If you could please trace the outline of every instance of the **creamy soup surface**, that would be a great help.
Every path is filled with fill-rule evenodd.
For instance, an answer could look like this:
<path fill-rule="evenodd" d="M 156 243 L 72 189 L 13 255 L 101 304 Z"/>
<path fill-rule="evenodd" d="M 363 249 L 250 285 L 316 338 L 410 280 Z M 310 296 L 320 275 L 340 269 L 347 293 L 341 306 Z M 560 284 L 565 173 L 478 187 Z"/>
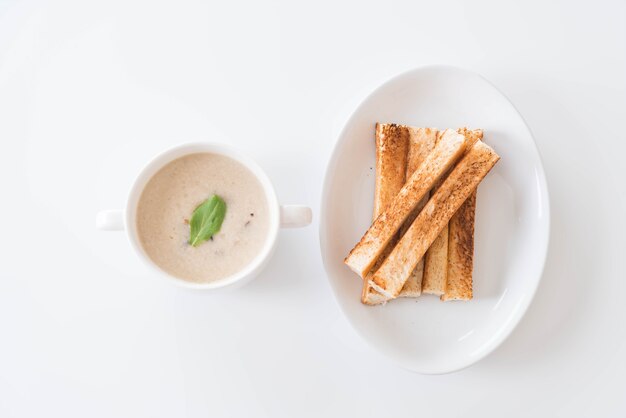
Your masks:
<path fill-rule="evenodd" d="M 205 283 L 215 281 L 233 274 L 245 268 L 261 250 L 266 240 L 269 228 L 269 218 L 267 201 L 261 184 L 249 169 L 229 157 L 210 153 L 198 153 L 188 155 L 175 160 L 163 167 L 149 180 L 140 197 L 137 208 L 137 231 L 142 246 L 149 257 L 164 270 L 175 276 L 189 281 Z M 188 244 L 190 232 L 189 221 L 195 208 L 215 193 L 226 201 L 226 214 L 220 230 L 213 238 L 195 247 Z"/>

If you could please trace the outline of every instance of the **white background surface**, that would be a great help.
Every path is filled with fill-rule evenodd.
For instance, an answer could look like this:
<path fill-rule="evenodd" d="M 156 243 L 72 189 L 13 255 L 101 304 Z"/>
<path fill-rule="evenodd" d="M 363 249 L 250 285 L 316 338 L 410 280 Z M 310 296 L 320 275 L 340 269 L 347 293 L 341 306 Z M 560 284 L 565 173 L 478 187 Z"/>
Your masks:
<path fill-rule="evenodd" d="M 0 1 L 0 416 L 130 417 L 187 416 L 500 416 L 626 416 L 626 338 L 625 193 L 626 5 L 623 1 L 569 2 L 317 2 L 306 5 L 290 2 L 242 3 L 110 1 L 41 3 Z M 544 278 L 526 317 L 505 344 L 476 366 L 452 375 L 422 376 L 403 371 L 369 349 L 349 327 L 332 296 L 320 260 L 316 227 L 281 232 L 276 255 L 263 275 L 239 292 L 216 296 L 179 289 L 154 279 L 133 255 L 123 234 L 95 232 L 94 215 L 99 208 L 121 208 L 134 175 L 153 154 L 180 142 L 221 138 L 248 151 L 272 177 L 282 202 L 310 204 L 317 211 L 325 165 L 339 130 L 360 99 L 385 79 L 408 68 L 435 63 L 458 65 L 481 72 L 507 94 L 531 126 L 543 157 L 551 195 L 552 235 Z"/>

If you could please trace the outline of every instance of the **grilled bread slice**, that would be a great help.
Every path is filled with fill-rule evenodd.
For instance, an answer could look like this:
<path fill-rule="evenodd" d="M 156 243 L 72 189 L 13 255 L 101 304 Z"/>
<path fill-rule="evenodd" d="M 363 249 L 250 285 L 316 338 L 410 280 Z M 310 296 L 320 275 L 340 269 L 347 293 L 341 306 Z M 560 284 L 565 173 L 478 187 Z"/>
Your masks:
<path fill-rule="evenodd" d="M 417 128 L 408 126 L 389 124 L 376 124 L 376 184 L 373 219 L 375 220 L 388 205 L 399 191 L 404 183 L 404 177 L 409 178 L 434 147 L 435 143 L 436 130 L 429 128 Z M 418 297 L 421 292 L 421 280 L 423 263 L 419 263 L 400 293 L 400 297 Z M 372 288 L 369 281 L 371 275 L 371 271 L 364 280 L 361 299 L 364 304 L 373 305 L 385 302 L 389 299 Z M 397 237 L 393 237 L 375 264 L 372 270 L 375 271 L 389 253 L 397 241 Z M 404 157 L 402 153 L 406 138 L 408 142 L 408 153 Z M 423 198 L 415 210 L 420 210 L 426 202 Z M 400 168 L 404 163 L 406 167 L 405 174 L 400 174 Z M 403 178 L 400 185 L 399 178 Z"/>
<path fill-rule="evenodd" d="M 448 129 L 433 150 L 408 180 L 389 205 L 373 223 L 343 262 L 364 279 L 390 241 L 419 202 L 448 169 L 455 163 L 465 150 L 466 140 L 464 136 Z M 412 266 L 411 271 L 416 267 L 418 259 Z M 394 297 L 401 291 L 400 287 Z"/>
<path fill-rule="evenodd" d="M 397 296 L 420 259 L 450 219 L 499 159 L 495 151 L 482 142 L 477 141 L 450 173 L 419 214 L 409 229 L 397 244 L 378 270 L 372 276 L 372 286 L 379 292 L 388 297 L 393 298 Z M 444 131 L 441 143 L 447 135 Z"/>

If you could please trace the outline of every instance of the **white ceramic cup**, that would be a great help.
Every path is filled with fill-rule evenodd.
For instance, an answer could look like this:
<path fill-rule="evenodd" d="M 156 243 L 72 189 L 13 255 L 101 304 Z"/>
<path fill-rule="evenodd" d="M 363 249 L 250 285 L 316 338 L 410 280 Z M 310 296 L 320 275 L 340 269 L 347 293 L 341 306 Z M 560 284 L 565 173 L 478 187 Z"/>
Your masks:
<path fill-rule="evenodd" d="M 178 285 L 188 288 L 213 290 L 236 287 L 245 284 L 258 275 L 273 254 L 279 228 L 289 228 L 306 226 L 312 222 L 312 212 L 309 207 L 298 205 L 279 205 L 273 185 L 263 170 L 251 159 L 229 146 L 215 143 L 188 143 L 168 150 L 159 155 L 146 165 L 137 177 L 130 191 L 124 211 L 116 210 L 105 210 L 98 213 L 96 219 L 96 228 L 105 231 L 118 231 L 125 230 L 130 241 L 132 247 L 140 259 L 159 276 Z M 138 201 L 144 188 L 153 175 L 170 162 L 186 155 L 203 152 L 218 154 L 232 158 L 247 167 L 258 179 L 264 190 L 269 210 L 269 231 L 263 247 L 254 259 L 240 271 L 227 277 L 208 283 L 199 283 L 191 282 L 167 273 L 149 258 L 142 246 L 137 233 L 136 222 L 136 213 Z"/>

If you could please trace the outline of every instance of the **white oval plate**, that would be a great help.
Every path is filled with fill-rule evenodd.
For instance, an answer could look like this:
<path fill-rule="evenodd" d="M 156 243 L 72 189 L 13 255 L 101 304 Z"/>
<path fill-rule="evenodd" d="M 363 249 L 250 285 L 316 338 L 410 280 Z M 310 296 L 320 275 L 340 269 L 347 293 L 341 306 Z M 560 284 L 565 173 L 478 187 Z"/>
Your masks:
<path fill-rule="evenodd" d="M 322 256 L 331 286 L 342 310 L 358 333 L 373 347 L 407 369 L 426 374 L 448 373 L 469 366 L 493 351 L 514 329 L 532 300 L 543 270 L 549 235 L 549 204 L 547 187 L 539 155 L 529 129 L 516 109 L 493 85 L 477 74 L 457 68 L 437 66 L 413 70 L 395 77 L 377 89 L 357 108 L 340 135 L 327 169 L 322 199 L 320 234 Z M 424 295 L 416 299 L 397 299 L 383 306 L 370 307 L 360 304 L 361 280 L 342 263 L 344 258 L 371 223 L 375 172 L 374 128 L 376 121 L 443 128 L 465 126 L 485 129 L 484 140 L 500 154 L 501 160 L 480 185 L 477 200 L 474 270 L 474 299 L 469 302 L 440 302 L 437 296 Z"/>

